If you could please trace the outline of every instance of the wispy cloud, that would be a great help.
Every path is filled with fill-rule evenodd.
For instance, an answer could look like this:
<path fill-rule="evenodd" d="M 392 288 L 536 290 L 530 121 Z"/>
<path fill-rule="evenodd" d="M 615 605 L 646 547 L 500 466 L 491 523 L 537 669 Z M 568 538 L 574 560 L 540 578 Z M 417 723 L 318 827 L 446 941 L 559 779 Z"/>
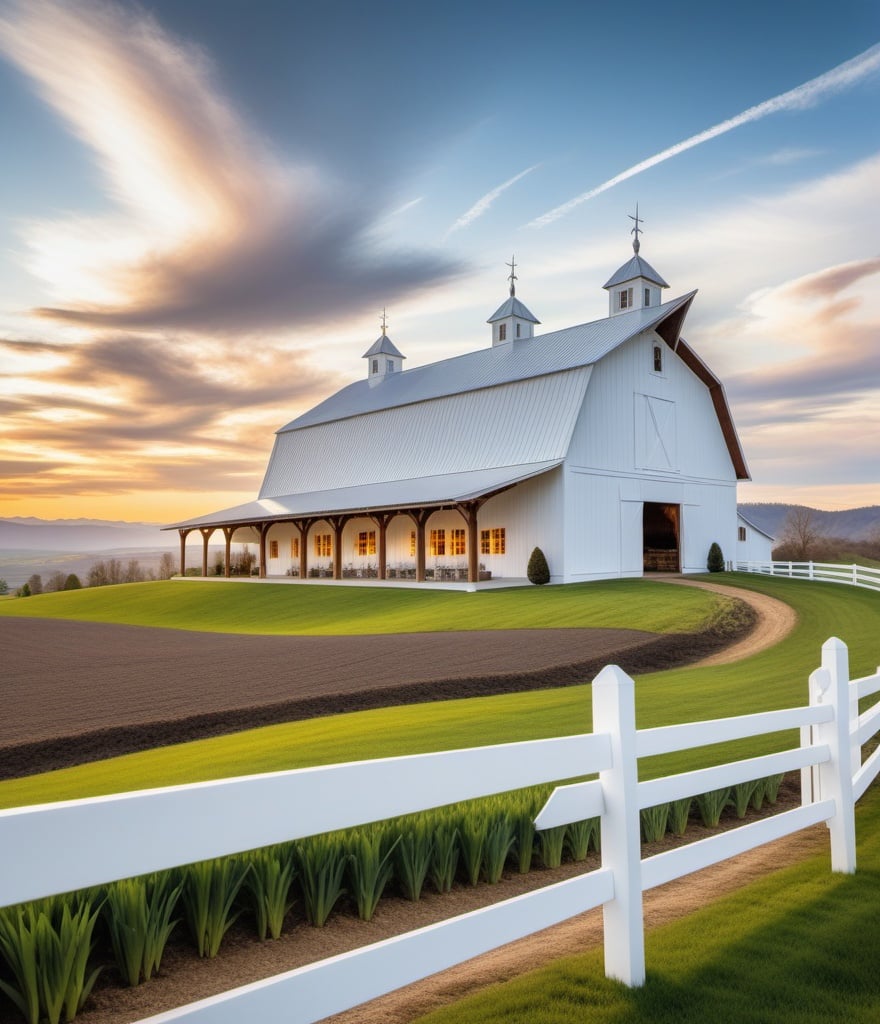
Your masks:
<path fill-rule="evenodd" d="M 880 273 L 880 258 L 875 257 L 824 268 L 753 295 L 745 304 L 740 322 L 731 326 L 730 336 L 760 344 L 774 357 L 764 365 L 728 375 L 726 383 L 754 477 L 757 495 L 773 501 L 796 485 L 818 496 L 823 487 L 837 485 L 852 493 L 854 486 L 873 482 L 875 501 L 877 482 L 876 438 L 880 432 L 880 368 L 876 352 L 876 339 L 880 329 L 872 279 Z M 822 491 L 824 503 L 832 497 Z"/>
<path fill-rule="evenodd" d="M 0 18 L 0 50 L 36 83 L 40 93 L 95 155 L 118 211 L 113 215 L 46 220 L 24 226 L 30 270 L 46 282 L 59 302 L 42 313 L 57 319 L 107 327 L 177 327 L 236 330 L 309 322 L 331 312 L 336 316 L 442 279 L 458 270 L 450 260 L 425 253 L 387 253 L 367 241 L 377 197 L 363 198 L 315 171 L 283 165 L 222 94 L 209 59 L 200 50 L 171 38 L 147 12 L 88 0 L 71 5 L 51 0 L 14 0 Z"/>
<path fill-rule="evenodd" d="M 265 343 L 239 360 L 236 341 L 210 349 L 214 358 L 201 360 L 174 340 L 125 333 L 116 336 L 106 335 L 87 345 L 0 339 L 0 393 L 8 397 L 0 399 L 0 444 L 6 456 L 0 469 L 5 491 L 22 495 L 59 494 L 65 486 L 72 493 L 123 493 L 160 487 L 176 490 L 204 491 L 204 466 L 210 462 L 212 486 L 221 491 L 237 489 L 246 474 L 253 489 L 263 464 L 271 428 L 288 417 L 291 404 L 311 405 L 329 388 L 342 383 L 342 377 L 312 365 L 307 352 L 286 351 Z M 43 363 L 10 387 L 16 363 L 22 357 Z"/>
<path fill-rule="evenodd" d="M 747 110 L 666 149 L 640 162 L 592 189 L 532 220 L 527 226 L 541 228 L 561 218 L 580 205 L 623 182 L 684 152 L 744 125 L 786 110 L 806 109 L 830 95 L 848 88 L 880 69 L 880 44 L 876 44 L 856 57 L 795 88 L 752 107 Z"/>
<path fill-rule="evenodd" d="M 540 164 L 535 164 L 519 173 L 484 195 L 468 210 L 450 226 L 443 237 L 447 238 L 455 232 L 468 226 L 475 220 L 485 214 L 497 199 L 509 188 L 540 166 Z"/>

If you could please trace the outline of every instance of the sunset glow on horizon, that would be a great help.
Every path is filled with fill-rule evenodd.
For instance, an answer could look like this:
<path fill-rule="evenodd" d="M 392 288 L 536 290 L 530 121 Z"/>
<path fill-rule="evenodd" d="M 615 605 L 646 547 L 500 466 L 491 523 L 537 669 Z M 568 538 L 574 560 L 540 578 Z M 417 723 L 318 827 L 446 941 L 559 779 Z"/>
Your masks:
<path fill-rule="evenodd" d="M 506 295 L 506 262 L 516 252 L 518 291 L 547 332 L 607 315 L 604 281 L 631 254 L 629 229 L 637 201 L 645 221 L 641 252 L 671 285 L 665 299 L 698 289 L 684 337 L 725 384 L 753 480 L 739 488 L 740 501 L 796 502 L 831 509 L 880 504 L 880 310 L 877 183 L 880 179 L 880 9 L 849 0 L 834 12 L 800 10 L 797 19 L 751 0 L 726 15 L 721 50 L 717 12 L 674 3 L 663 17 L 641 0 L 632 6 L 632 25 L 651 26 L 633 57 L 616 17 L 573 3 L 448 5 L 310 5 L 262 0 L 248 16 L 231 2 L 0 0 L 0 132 L 10 140 L 0 171 L 1 515 L 173 522 L 254 498 L 278 428 L 365 372 L 362 358 L 388 310 L 389 334 L 413 367 L 489 345 L 485 319 Z M 651 50 L 680 54 L 658 74 Z M 427 39 L 437 62 L 423 63 Z"/>

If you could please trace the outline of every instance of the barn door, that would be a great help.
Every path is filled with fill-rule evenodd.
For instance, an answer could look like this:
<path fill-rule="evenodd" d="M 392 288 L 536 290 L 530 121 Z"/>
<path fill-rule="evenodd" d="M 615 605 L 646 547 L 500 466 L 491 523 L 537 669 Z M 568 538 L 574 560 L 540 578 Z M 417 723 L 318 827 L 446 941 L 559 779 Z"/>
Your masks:
<path fill-rule="evenodd" d="M 643 559 L 644 571 L 680 572 L 680 505 L 645 502 L 643 508 Z"/>

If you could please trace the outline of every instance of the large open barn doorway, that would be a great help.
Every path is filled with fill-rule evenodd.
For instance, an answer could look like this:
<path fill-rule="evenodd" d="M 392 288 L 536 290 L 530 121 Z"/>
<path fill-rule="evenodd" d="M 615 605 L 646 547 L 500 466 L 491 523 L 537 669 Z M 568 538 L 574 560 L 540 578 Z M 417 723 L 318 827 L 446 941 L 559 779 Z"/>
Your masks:
<path fill-rule="evenodd" d="M 643 504 L 643 568 L 645 572 L 680 572 L 680 547 L 679 542 L 680 506 L 649 502 Z"/>

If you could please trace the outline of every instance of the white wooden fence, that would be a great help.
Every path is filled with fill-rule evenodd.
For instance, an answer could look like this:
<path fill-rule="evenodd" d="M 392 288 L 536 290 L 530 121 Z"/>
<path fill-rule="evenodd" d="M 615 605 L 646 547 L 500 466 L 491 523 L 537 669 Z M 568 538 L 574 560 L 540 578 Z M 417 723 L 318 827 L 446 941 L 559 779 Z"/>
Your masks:
<path fill-rule="evenodd" d="M 782 561 L 737 561 L 730 564 L 733 571 L 839 583 L 880 591 L 880 569 L 853 564 L 849 565 L 830 563 Z"/>
<path fill-rule="evenodd" d="M 173 1021 L 203 1024 L 314 1022 L 595 907 L 603 907 L 606 974 L 634 987 L 645 982 L 642 892 L 819 822 L 829 824 L 833 871 L 856 870 L 854 804 L 880 770 L 880 749 L 861 764 L 861 746 L 880 729 L 880 701 L 860 717 L 857 701 L 880 691 L 880 673 L 849 681 L 847 648 L 835 637 L 823 644 L 821 666 L 810 675 L 807 706 L 703 722 L 635 730 L 634 682 L 616 666 L 605 667 L 592 684 L 593 734 L 297 770 L 0 811 L 0 906 L 331 830 L 340 829 L 515 788 L 598 773 L 598 779 L 557 788 L 535 822 L 540 829 L 601 815 L 601 866 L 596 870 L 506 901 L 149 1018 L 150 1024 Z M 642 860 L 640 856 L 640 809 L 773 774 L 801 770 L 804 796 L 800 807 Z M 786 732 L 800 737 L 799 745 L 766 755 L 639 783 L 637 759 L 748 737 Z"/>

